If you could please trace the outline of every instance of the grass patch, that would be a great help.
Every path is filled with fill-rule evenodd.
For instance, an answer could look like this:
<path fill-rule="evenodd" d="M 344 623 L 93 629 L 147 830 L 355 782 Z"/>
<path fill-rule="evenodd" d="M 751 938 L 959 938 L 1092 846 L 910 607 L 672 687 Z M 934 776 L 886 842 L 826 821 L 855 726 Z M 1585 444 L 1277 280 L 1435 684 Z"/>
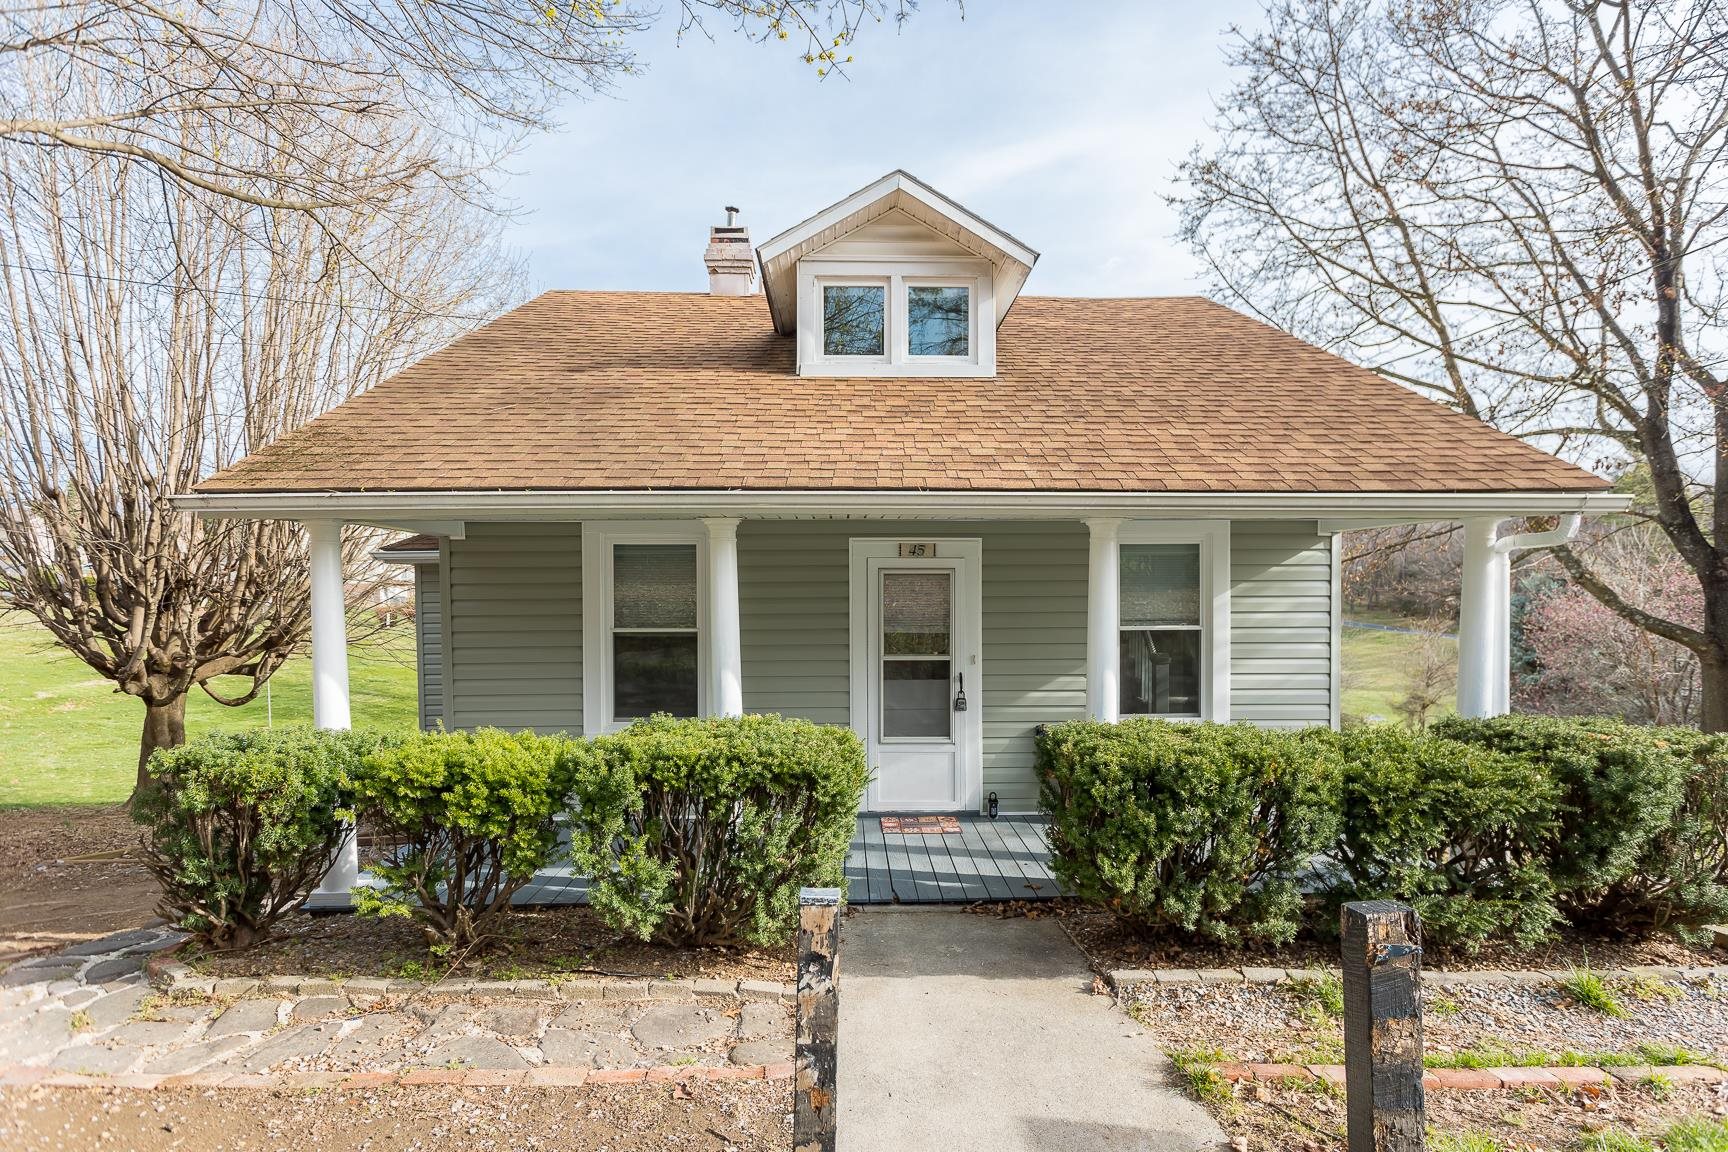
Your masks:
<path fill-rule="evenodd" d="M 1434 993 L 1424 998 L 1424 1010 L 1433 1015 L 1443 1017 L 1456 1016 L 1461 1010 L 1461 1006 L 1457 1000 L 1442 993 Z"/>
<path fill-rule="evenodd" d="M 1468 1131 L 1456 1133 L 1443 1132 L 1430 1128 L 1428 1132 L 1427 1147 L 1430 1152 L 1506 1152 L 1505 1145 L 1490 1133 L 1479 1131 Z"/>
<path fill-rule="evenodd" d="M 0 807 L 119 803 L 129 798 L 134 782 L 144 708 L 136 699 L 115 692 L 113 685 L 57 645 L 32 617 L 0 612 Z M 410 622 L 349 646 L 353 724 L 405 732 L 417 727 L 417 698 L 413 626 Z M 186 723 L 188 736 L 266 726 L 265 696 L 237 708 L 222 706 L 197 689 L 189 696 Z M 311 723 L 309 660 L 299 655 L 289 660 L 271 679 L 273 724 Z M 219 692 L 240 695 L 245 677 L 229 684 L 220 678 L 211 685 Z"/>
<path fill-rule="evenodd" d="M 1580 1152 L 1656 1152 L 1648 1140 L 1623 1129 L 1611 1128 L 1589 1135 L 1580 1146 Z"/>
<path fill-rule="evenodd" d="M 1663 1044 L 1644 1043 L 1630 1050 L 1558 1051 L 1535 1049 L 1507 1049 L 1483 1046 L 1444 1053 L 1427 1053 L 1424 1058 L 1425 1067 L 1435 1069 L 1477 1069 L 1499 1067 L 1586 1067 L 1609 1068 L 1649 1065 L 1716 1065 L 1714 1061 L 1682 1047 Z"/>
<path fill-rule="evenodd" d="M 1663 1136 L 1667 1152 L 1728 1152 L 1728 1122 L 1701 1117 L 1683 1120 L 1671 1127 Z"/>
<path fill-rule="evenodd" d="M 85 1031 L 92 1027 L 94 1022 L 92 1017 L 87 1011 L 80 1009 L 72 1014 L 69 1021 L 69 1029 L 74 1033 Z"/>
<path fill-rule="evenodd" d="M 1300 1006 L 1302 1015 L 1311 1020 L 1341 1019 L 1344 1012 L 1344 1003 L 1342 983 L 1338 975 L 1329 973 L 1319 978 L 1304 977 L 1291 981 L 1285 990 Z"/>
<path fill-rule="evenodd" d="M 1635 976 L 1622 979 L 1621 986 L 1628 995 L 1642 1002 L 1674 1002 L 1684 997 L 1685 993 L 1681 988 L 1666 981 L 1650 976 Z"/>
<path fill-rule="evenodd" d="M 1615 995 L 1608 981 L 1591 969 L 1570 966 L 1568 975 L 1558 982 L 1559 987 L 1574 1003 L 1611 1017 L 1621 1018 L 1629 1014 Z"/>
<path fill-rule="evenodd" d="M 1351 717 L 1377 716 L 1392 723 L 1402 719 L 1398 709 L 1412 688 L 1411 669 L 1418 666 L 1417 654 L 1426 641 L 1420 636 L 1352 626 L 1367 623 L 1416 630 L 1426 627 L 1422 621 L 1406 619 L 1391 613 L 1347 609 L 1341 637 L 1341 667 L 1344 679 L 1341 695 L 1341 711 Z M 1432 711 L 1430 721 L 1455 711 L 1449 698 Z M 1454 653 L 1457 642 L 1447 642 Z"/>
<path fill-rule="evenodd" d="M 1216 1069 L 1217 1064 L 1228 1059 L 1222 1051 L 1215 1049 L 1177 1049 L 1169 1052 L 1169 1057 L 1181 1081 L 1192 1096 L 1201 1101 L 1223 1102 L 1232 1098 L 1231 1086 Z"/>

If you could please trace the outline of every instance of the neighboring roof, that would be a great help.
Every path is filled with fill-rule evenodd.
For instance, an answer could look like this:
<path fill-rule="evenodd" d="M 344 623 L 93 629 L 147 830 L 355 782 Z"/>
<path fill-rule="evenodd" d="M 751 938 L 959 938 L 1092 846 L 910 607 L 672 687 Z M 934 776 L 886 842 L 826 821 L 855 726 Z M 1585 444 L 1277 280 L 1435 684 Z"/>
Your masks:
<path fill-rule="evenodd" d="M 793 341 L 776 334 L 761 296 L 558 291 L 515 309 L 197 486 L 199 493 L 556 490 L 807 490 L 1227 493 L 1600 491 L 1602 479 L 1262 323 L 1202 298 L 1098 299 L 1023 297 L 999 333 L 997 378 L 814 378 L 795 375 Z"/>
<path fill-rule="evenodd" d="M 798 302 L 796 271 L 799 260 L 822 250 L 852 232 L 896 210 L 992 264 L 997 324 L 1006 316 L 1040 254 L 1011 235 L 989 223 L 903 170 L 894 171 L 758 246 L 757 253 L 762 269 L 763 286 L 777 331 L 789 335 L 796 331 Z"/>
<path fill-rule="evenodd" d="M 398 539 L 374 549 L 371 554 L 373 558 L 381 561 L 405 564 L 438 563 L 440 556 L 440 544 L 437 536 L 429 534 L 417 534 Z"/>

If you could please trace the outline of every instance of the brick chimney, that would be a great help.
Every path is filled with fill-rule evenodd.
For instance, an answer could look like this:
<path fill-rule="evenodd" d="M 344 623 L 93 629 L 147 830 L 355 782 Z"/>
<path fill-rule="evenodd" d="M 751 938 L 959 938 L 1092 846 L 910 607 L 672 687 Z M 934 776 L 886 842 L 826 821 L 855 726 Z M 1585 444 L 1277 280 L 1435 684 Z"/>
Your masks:
<path fill-rule="evenodd" d="M 716 296 L 740 296 L 753 294 L 755 290 L 756 267 L 747 228 L 735 223 L 740 211 L 737 207 L 726 206 L 727 221 L 725 225 L 712 227 L 704 259 L 709 276 L 710 294 Z"/>

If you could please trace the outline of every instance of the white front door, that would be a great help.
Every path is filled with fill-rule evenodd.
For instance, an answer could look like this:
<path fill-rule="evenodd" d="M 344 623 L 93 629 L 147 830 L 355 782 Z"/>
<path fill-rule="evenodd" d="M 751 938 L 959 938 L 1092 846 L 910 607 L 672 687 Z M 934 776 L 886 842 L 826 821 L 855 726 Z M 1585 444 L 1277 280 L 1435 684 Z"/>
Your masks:
<path fill-rule="evenodd" d="M 866 738 L 873 775 L 865 805 L 873 811 L 957 811 L 977 808 L 982 701 L 977 638 L 976 541 L 942 541 L 903 550 L 897 541 L 855 541 L 854 574 L 854 701 L 863 714 L 854 716 L 854 726 Z M 936 555 L 900 555 L 901 551 L 934 551 Z"/>

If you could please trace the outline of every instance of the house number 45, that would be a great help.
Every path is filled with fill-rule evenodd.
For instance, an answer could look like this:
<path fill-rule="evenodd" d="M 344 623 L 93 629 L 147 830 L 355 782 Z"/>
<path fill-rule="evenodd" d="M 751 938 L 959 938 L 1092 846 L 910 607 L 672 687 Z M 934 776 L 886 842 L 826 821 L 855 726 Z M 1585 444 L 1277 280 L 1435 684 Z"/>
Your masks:
<path fill-rule="evenodd" d="M 900 558 L 935 558 L 937 554 L 937 546 L 934 542 L 916 543 L 903 543 L 898 544 L 898 554 Z"/>

